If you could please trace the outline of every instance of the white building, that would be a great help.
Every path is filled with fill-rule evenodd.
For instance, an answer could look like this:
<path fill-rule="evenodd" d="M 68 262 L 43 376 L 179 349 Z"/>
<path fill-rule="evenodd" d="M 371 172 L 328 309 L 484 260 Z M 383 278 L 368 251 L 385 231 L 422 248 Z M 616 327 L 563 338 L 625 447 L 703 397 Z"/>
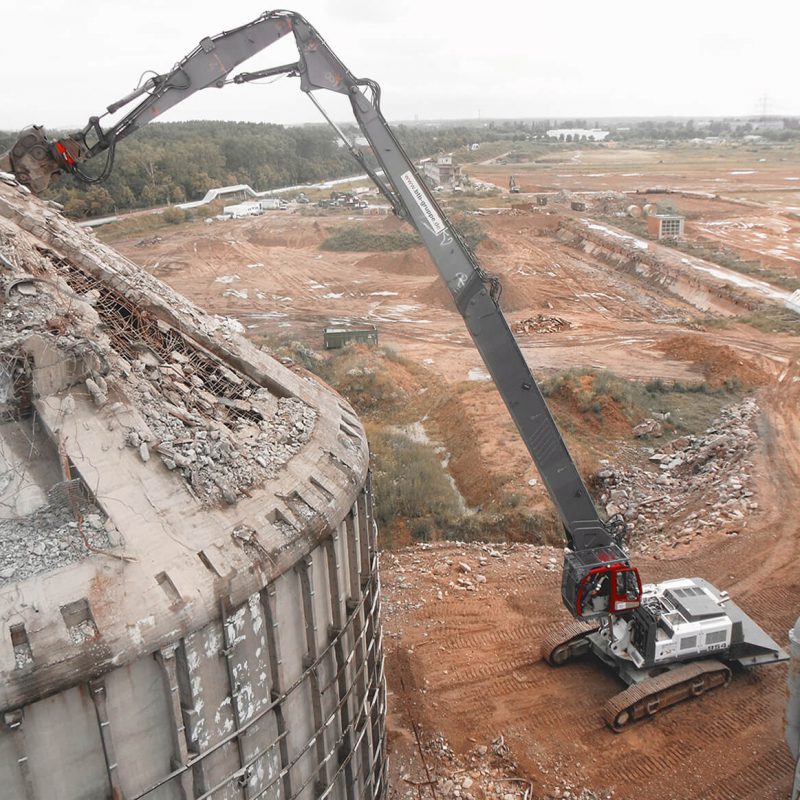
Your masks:
<path fill-rule="evenodd" d="M 257 215 L 263 212 L 262 211 L 259 201 L 248 201 L 237 204 L 228 206 L 224 206 L 223 211 L 224 215 L 229 215 L 235 218 Z"/>

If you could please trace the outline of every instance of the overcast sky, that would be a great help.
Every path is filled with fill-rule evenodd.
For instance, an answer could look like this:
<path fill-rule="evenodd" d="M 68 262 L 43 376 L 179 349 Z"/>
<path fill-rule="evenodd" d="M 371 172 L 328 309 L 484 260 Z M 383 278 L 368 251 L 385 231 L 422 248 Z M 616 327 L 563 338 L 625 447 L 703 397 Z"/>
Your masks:
<path fill-rule="evenodd" d="M 800 8 L 798 0 L 675 0 L 659 3 L 642 0 L 495 1 L 481 4 L 449 0 L 299 0 L 292 9 L 305 16 L 356 76 L 376 79 L 383 88 L 383 112 L 391 120 L 509 117 L 690 116 L 751 115 L 761 113 L 765 101 L 770 114 L 800 115 L 797 60 Z M 78 4 L 52 0 L 3 0 L 4 31 L 0 59 L 5 91 L 0 113 L 0 129 L 16 130 L 30 123 L 75 129 L 136 86 L 144 69 L 164 72 L 194 48 L 202 37 L 245 24 L 266 10 L 259 0 L 134 0 L 82 0 Z M 295 79 L 283 79 L 272 85 L 248 85 L 204 90 L 165 114 L 163 120 L 218 119 L 297 123 L 321 120 Z M 255 70 L 296 59 L 291 35 L 247 62 L 241 69 Z M 336 118 L 344 119 L 343 107 L 331 103 Z"/>

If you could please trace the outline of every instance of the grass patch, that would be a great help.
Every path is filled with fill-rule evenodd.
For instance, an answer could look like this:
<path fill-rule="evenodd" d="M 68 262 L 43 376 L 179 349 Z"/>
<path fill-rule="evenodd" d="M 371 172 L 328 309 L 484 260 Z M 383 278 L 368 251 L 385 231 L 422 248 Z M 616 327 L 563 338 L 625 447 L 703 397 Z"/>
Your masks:
<path fill-rule="evenodd" d="M 415 529 L 419 535 L 430 535 L 435 525 L 434 519 L 455 518 L 459 516 L 459 506 L 458 499 L 445 473 L 439 456 L 430 445 L 413 441 L 403 434 L 374 429 L 369 432 L 373 470 L 373 483 L 375 498 L 375 514 L 379 525 L 392 526 L 402 519 L 412 521 L 412 535 Z M 420 520 L 429 520 L 424 525 Z"/>
<path fill-rule="evenodd" d="M 387 232 L 374 231 L 363 225 L 353 225 L 336 230 L 320 244 L 320 249 L 339 252 L 373 252 L 402 251 L 423 244 L 416 232 L 406 230 Z M 450 216 L 450 222 L 473 250 L 488 235 L 480 222 L 472 215 L 456 212 Z"/>
<path fill-rule="evenodd" d="M 137 216 L 123 219 L 94 228 L 98 240 L 109 243 L 136 236 L 145 236 L 156 233 L 172 226 L 161 214 L 143 214 Z"/>
<path fill-rule="evenodd" d="M 628 428 L 647 418 L 654 417 L 661 422 L 666 435 L 696 434 L 705 429 L 723 406 L 739 400 L 744 392 L 741 384 L 734 378 L 727 379 L 717 387 L 704 380 L 692 382 L 669 381 L 659 378 L 644 382 L 626 380 L 608 371 L 596 371 L 588 369 L 570 369 L 542 382 L 541 387 L 544 396 L 555 401 L 551 404 L 553 412 L 560 417 L 559 424 L 566 430 L 577 432 L 575 421 L 571 415 L 576 411 L 593 421 L 598 432 L 608 435 L 623 434 L 623 427 L 619 425 L 619 411 L 624 415 Z M 559 402 L 567 400 L 568 412 L 566 416 Z"/>
<path fill-rule="evenodd" d="M 406 374 L 414 372 L 417 368 L 390 348 L 371 348 L 354 343 L 338 349 L 320 352 L 299 341 L 280 335 L 258 337 L 257 342 L 274 357 L 285 362 L 290 361 L 303 367 L 318 376 L 344 396 L 358 414 L 366 418 L 379 419 L 383 422 L 398 421 L 408 404 L 409 396 L 402 383 L 412 383 L 413 379 Z"/>
<path fill-rule="evenodd" d="M 575 368 L 567 370 L 547 379 L 541 383 L 541 391 L 545 398 L 570 396 L 575 402 L 579 412 L 601 414 L 602 398 L 608 398 L 616 403 L 631 417 L 639 413 L 647 401 L 640 385 L 623 379 L 611 372 Z"/>
<path fill-rule="evenodd" d="M 361 226 L 351 226 L 337 231 L 323 241 L 320 245 L 320 249 L 341 252 L 401 251 L 409 249 L 422 243 L 417 234 L 405 231 L 399 231 L 382 233 L 368 230 Z"/>
<path fill-rule="evenodd" d="M 786 308 L 773 307 L 761 310 L 737 317 L 737 320 L 749 325 L 763 332 L 772 333 L 786 333 L 794 335 L 800 335 L 800 315 Z"/>
<path fill-rule="evenodd" d="M 478 542 L 523 542 L 531 544 L 563 546 L 564 542 L 563 528 L 554 510 L 540 511 L 528 509 L 501 512 L 480 512 L 448 519 L 437 519 L 439 531 L 444 538 L 451 541 Z"/>
<path fill-rule="evenodd" d="M 143 213 L 121 217 L 120 219 L 94 228 L 97 237 L 100 241 L 111 243 L 136 236 L 144 237 L 186 223 L 212 216 L 216 212 L 207 207 L 194 212 L 190 210 L 168 207 L 161 212 Z"/>

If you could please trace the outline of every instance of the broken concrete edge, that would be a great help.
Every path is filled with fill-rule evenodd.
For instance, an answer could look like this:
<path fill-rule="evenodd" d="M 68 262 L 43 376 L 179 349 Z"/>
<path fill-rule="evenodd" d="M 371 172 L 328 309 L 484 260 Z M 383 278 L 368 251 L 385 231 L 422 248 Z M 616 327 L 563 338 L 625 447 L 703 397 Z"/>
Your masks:
<path fill-rule="evenodd" d="M 48 226 L 30 224 L 24 210 L 0 197 L 0 214 L 16 219 L 22 228 L 35 228 L 39 238 L 53 248 L 57 253 L 85 269 L 97 280 L 111 286 L 143 309 L 167 323 L 264 387 L 280 396 L 295 396 L 305 400 L 307 383 L 267 356 L 250 342 L 230 328 L 226 329 L 224 318 L 213 317 L 106 245 L 99 242 L 83 229 L 71 225 L 59 214 L 48 208 L 45 213 Z M 80 235 L 80 246 L 73 240 Z"/>
<path fill-rule="evenodd" d="M 36 401 L 37 413 L 46 421 L 54 446 L 69 456 L 85 484 L 93 488 L 114 477 L 114 458 L 121 459 L 143 487 L 155 483 L 166 487 L 160 499 L 175 500 L 178 507 L 165 516 L 157 504 L 151 520 L 125 519 L 113 497 L 97 491 L 97 504 L 116 530 L 118 546 L 54 570 L 0 588 L 0 604 L 6 623 L 0 630 L 0 709 L 16 708 L 124 664 L 161 647 L 219 617 L 221 598 L 232 608 L 288 570 L 330 534 L 350 510 L 366 481 L 369 459 L 366 436 L 351 406 L 319 382 L 300 378 L 163 285 L 32 198 L 11 202 L 0 192 L 0 214 L 52 250 L 118 290 L 231 367 L 283 397 L 297 397 L 316 411 L 317 419 L 308 441 L 284 466 L 280 474 L 231 506 L 198 510 L 196 501 L 182 485 L 176 489 L 167 467 L 155 460 L 115 455 L 96 467 L 80 447 L 79 426 L 99 432 L 109 425 L 111 407 L 87 396 L 76 399 L 67 389 Z M 68 622 L 66 610 L 83 607 L 85 636 L 77 637 Z M 31 658 L 17 659 L 11 629 L 23 630 Z M 59 440 L 64 404 L 70 402 L 70 434 Z M 180 522 L 183 507 L 189 536 L 176 536 L 169 526 Z M 119 430 L 104 436 L 119 447 Z M 292 502 L 306 515 L 293 511 Z M 104 389 L 95 378 L 98 393 Z"/>

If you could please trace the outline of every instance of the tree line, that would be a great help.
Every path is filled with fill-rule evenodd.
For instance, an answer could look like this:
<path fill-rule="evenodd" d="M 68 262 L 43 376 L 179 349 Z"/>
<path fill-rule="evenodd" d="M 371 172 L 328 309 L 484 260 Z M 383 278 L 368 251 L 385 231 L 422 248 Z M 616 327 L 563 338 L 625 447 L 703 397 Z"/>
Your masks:
<path fill-rule="evenodd" d="M 120 142 L 116 147 L 114 167 L 109 178 L 100 184 L 87 185 L 68 175 L 61 176 L 48 190 L 47 197 L 64 205 L 66 214 L 75 218 L 93 217 L 131 209 L 173 204 L 202 198 L 208 189 L 225 185 L 248 184 L 258 191 L 344 177 L 360 171 L 357 164 L 327 125 L 284 126 L 275 124 L 213 121 L 152 123 Z M 476 141 L 478 130 L 469 126 L 438 127 L 398 125 L 392 128 L 411 158 L 453 150 Z M 84 172 L 96 175 L 102 171 L 108 151 L 81 165 Z M 480 131 L 480 142 L 513 137 L 510 131 Z M 0 152 L 7 150 L 16 139 L 16 133 L 0 133 Z M 65 136 L 64 132 L 48 132 L 51 139 Z M 356 128 L 345 130 L 351 137 L 359 134 Z"/>

